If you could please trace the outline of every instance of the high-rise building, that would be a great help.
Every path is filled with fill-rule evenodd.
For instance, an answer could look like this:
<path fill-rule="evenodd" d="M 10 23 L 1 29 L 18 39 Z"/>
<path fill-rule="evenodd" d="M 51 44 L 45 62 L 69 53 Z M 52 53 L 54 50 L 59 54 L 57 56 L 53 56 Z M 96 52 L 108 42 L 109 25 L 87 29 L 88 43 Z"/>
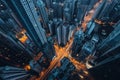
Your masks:
<path fill-rule="evenodd" d="M 48 26 L 50 31 L 50 35 L 54 35 L 55 33 L 55 28 L 53 22 L 54 21 L 49 21 Z"/>
<path fill-rule="evenodd" d="M 57 39 L 59 46 L 62 42 L 62 38 L 61 40 L 62 34 L 62 26 L 60 25 L 57 29 Z"/>
<path fill-rule="evenodd" d="M 107 38 L 100 43 L 99 42 L 98 49 L 100 51 L 101 55 L 104 55 L 114 48 L 119 45 L 120 41 L 119 43 L 119 39 L 120 35 L 119 37 L 120 33 L 119 31 L 120 29 L 120 21 L 114 25 L 114 27 L 115 29 L 111 32 Z M 113 43 L 113 44 L 112 45 L 112 43 Z"/>
<path fill-rule="evenodd" d="M 66 21 L 71 21 L 71 19 L 70 8 L 66 8 L 68 7 L 64 8 L 63 19 Z"/>
<path fill-rule="evenodd" d="M 30 53 L 28 54 L 32 56 L 37 53 L 35 52 L 37 51 L 33 51 L 37 49 L 35 44 L 28 33 L 26 31 L 18 20 L 13 12 L 6 3 L 5 1 L 1 1 L 1 5 L 2 5 L 0 13 L 0 16 L 2 16 L 0 19 L 0 31 L 1 29 L 0 33 L 4 40 L 5 39 L 6 39 L 13 43 L 13 45 L 19 46 L 19 48 L 27 52 L 28 53 Z M 6 16 L 8 17 L 5 17 Z M 1 40 L 2 42 L 2 39 Z M 12 47 L 12 44 L 11 45 Z"/>
<path fill-rule="evenodd" d="M 32 54 L 29 50 L 26 50 L 24 46 L 21 46 L 21 44 L 16 38 L 16 40 L 12 38 L 11 37 L 4 34 L 5 33 L 0 32 L 0 39 L 1 37 L 0 42 L 1 46 L 0 47 L 0 56 L 1 54 L 0 59 L 1 64 L 0 65 L 3 66 L 9 65 L 12 66 L 24 66 L 29 63 L 30 59 L 32 59 L 34 55 L 33 56 L 33 52 Z"/>
<path fill-rule="evenodd" d="M 114 22 L 115 21 L 115 19 L 117 19 L 116 21 L 118 21 L 118 19 L 117 18 L 115 18 L 115 15 L 117 17 L 119 16 L 119 14 L 114 14 L 114 17 L 113 17 L 113 15 L 111 15 L 112 13 L 116 12 L 116 13 L 119 12 L 119 8 L 117 6 L 119 5 L 120 1 L 117 0 L 104 0 L 100 3 L 100 6 L 97 7 L 96 11 L 95 11 L 94 18 L 98 19 L 98 20 L 101 20 L 106 22 Z M 117 11 L 116 10 L 117 9 Z M 115 11 L 113 12 L 113 11 Z M 114 18 L 114 19 L 113 19 Z"/>
<path fill-rule="evenodd" d="M 92 20 L 88 22 L 87 27 L 85 33 L 85 35 L 90 36 L 92 33 L 96 25 L 97 28 L 96 24 L 95 26 L 95 21 L 94 23 Z"/>
<path fill-rule="evenodd" d="M 51 7 L 48 11 L 48 16 L 50 20 L 53 20 L 54 16 L 54 11 Z"/>
<path fill-rule="evenodd" d="M 36 3 L 36 7 L 37 11 L 40 16 L 41 21 L 43 24 L 43 28 L 47 31 L 45 32 L 49 32 L 48 23 L 49 22 L 48 15 L 46 10 L 45 5 L 42 1 L 43 0 L 37 0 Z"/>
<path fill-rule="evenodd" d="M 83 17 L 83 12 L 80 5 L 81 5 L 81 1 L 79 0 L 77 1 L 76 12 L 76 18 L 77 22 L 81 21 Z"/>
<path fill-rule="evenodd" d="M 64 20 L 69 22 L 70 21 L 73 19 L 75 6 L 76 0 L 65 0 L 64 3 L 64 9 L 63 18 Z"/>
<path fill-rule="evenodd" d="M 110 20 L 110 22 L 115 22 L 115 24 L 118 20 L 119 21 L 120 16 L 119 12 L 120 14 L 120 7 L 119 9 L 120 3 L 120 1 L 119 0 L 115 0 L 114 2 L 113 0 L 113 5 L 115 6 L 112 6 L 113 8 L 109 14 Z"/>
<path fill-rule="evenodd" d="M 38 15 L 34 4 L 32 0 L 26 1 L 28 0 L 19 0 L 21 1 L 15 0 L 17 1 L 12 0 L 10 1 L 6 1 L 7 3 L 14 12 L 17 17 L 19 18 L 20 22 L 22 22 L 24 27 L 30 36 L 36 44 L 37 45 L 40 47 L 42 45 L 46 43 L 47 43 L 47 41 L 44 29 L 43 29 L 41 24 L 39 20 L 40 19 L 39 15 Z"/>
<path fill-rule="evenodd" d="M 58 8 L 59 4 L 57 2 L 53 1 L 52 3 L 52 7 L 54 16 L 52 17 L 57 18 L 58 16 L 58 10 L 59 12 Z"/>
<path fill-rule="evenodd" d="M 52 7 L 52 0 L 42 0 L 45 4 L 48 10 L 49 9 Z"/>
<path fill-rule="evenodd" d="M 53 45 L 51 44 L 53 43 L 49 41 L 49 43 L 44 45 L 43 48 L 42 52 L 43 52 L 46 57 L 51 61 L 55 55 L 55 51 Z"/>
<path fill-rule="evenodd" d="M 22 80 L 20 79 L 24 80 L 29 79 L 30 75 L 27 71 L 21 68 L 14 67 L 8 66 L 4 66 L 6 67 L 0 67 L 0 76 L 2 80 Z"/>
<path fill-rule="evenodd" d="M 68 38 L 69 29 L 69 25 L 66 23 L 64 23 L 62 27 L 62 35 L 61 33 L 62 37 L 62 44 L 65 45 L 67 44 Z"/>
<path fill-rule="evenodd" d="M 76 4 L 74 14 L 74 19 L 76 22 L 81 24 L 84 19 L 84 15 L 85 17 L 89 12 L 89 11 L 93 9 L 94 8 L 93 4 L 94 6 L 96 4 L 98 0 L 77 0 L 75 4 Z"/>
<path fill-rule="evenodd" d="M 75 33 L 73 42 L 72 47 L 72 56 L 74 57 L 78 57 L 78 55 L 83 44 L 82 41 L 83 43 L 84 38 L 84 34 L 82 30 L 81 29 Z"/>
<path fill-rule="evenodd" d="M 89 69 L 90 74 L 95 77 L 93 78 L 96 80 L 114 80 L 112 79 L 118 80 L 119 78 L 119 73 L 120 73 L 119 69 L 120 63 L 119 65 L 120 59 L 120 55 L 117 55 L 112 57 L 111 57 L 107 59 L 103 62 L 101 64 L 97 65 L 92 68 Z M 112 53 L 114 53 L 113 51 Z M 117 53 L 119 54 L 119 52 Z M 120 48 L 119 49 L 120 51 Z"/>
<path fill-rule="evenodd" d="M 63 18 L 63 10 L 64 4 L 59 2 L 58 5 L 58 18 L 64 19 Z"/>
<path fill-rule="evenodd" d="M 81 50 L 79 54 L 79 59 L 80 61 L 84 61 L 85 59 L 86 58 L 90 55 L 94 53 L 95 49 L 95 43 L 93 41 L 89 41 L 87 42 L 83 45 Z"/>
<path fill-rule="evenodd" d="M 100 43 L 98 45 L 97 50 L 95 55 L 96 57 L 93 61 L 93 62 L 95 65 L 96 66 L 100 66 L 106 64 L 111 61 L 115 60 L 119 58 L 119 51 L 120 47 L 119 38 L 119 33 L 120 25 L 119 27 L 120 23 L 118 22 L 115 26 L 114 24 L 115 29 L 109 34 L 109 36 Z"/>
<path fill-rule="evenodd" d="M 59 27 L 58 25 L 57 32 L 57 36 L 58 44 L 62 46 L 65 46 L 68 40 L 69 34 L 69 25 L 66 23 L 61 24 Z"/>

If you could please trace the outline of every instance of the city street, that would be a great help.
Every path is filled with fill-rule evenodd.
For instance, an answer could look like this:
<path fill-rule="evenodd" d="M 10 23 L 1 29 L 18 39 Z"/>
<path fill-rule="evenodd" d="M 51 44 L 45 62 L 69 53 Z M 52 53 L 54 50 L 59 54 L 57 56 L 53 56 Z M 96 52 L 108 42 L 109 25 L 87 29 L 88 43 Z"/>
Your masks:
<path fill-rule="evenodd" d="M 52 70 L 53 69 L 59 65 L 62 58 L 63 60 L 64 57 L 68 57 L 73 64 L 75 65 L 76 69 L 80 70 L 81 69 L 87 70 L 86 69 L 85 65 L 77 61 L 73 58 L 70 56 L 70 49 L 72 45 L 73 41 L 73 37 L 67 44 L 65 47 L 59 47 L 59 45 L 54 45 L 55 50 L 56 54 L 56 57 L 51 61 L 50 65 L 47 69 L 40 73 L 40 77 L 35 80 L 44 80 L 48 77 L 45 76 L 49 76 L 48 75 Z"/>

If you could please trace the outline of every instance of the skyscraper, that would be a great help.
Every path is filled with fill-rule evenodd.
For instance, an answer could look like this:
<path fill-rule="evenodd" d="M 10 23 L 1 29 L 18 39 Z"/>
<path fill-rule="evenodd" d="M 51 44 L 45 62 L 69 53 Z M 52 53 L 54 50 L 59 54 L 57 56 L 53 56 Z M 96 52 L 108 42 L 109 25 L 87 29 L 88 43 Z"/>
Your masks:
<path fill-rule="evenodd" d="M 62 42 L 62 38 L 61 40 L 62 34 L 62 26 L 60 25 L 57 29 L 57 39 L 59 46 Z"/>
<path fill-rule="evenodd" d="M 95 49 L 95 43 L 92 41 L 88 41 L 90 42 L 87 42 L 83 45 L 81 50 L 79 54 L 79 59 L 80 61 L 84 61 L 85 59 L 86 58 L 93 53 L 94 53 Z"/>
<path fill-rule="evenodd" d="M 71 13 L 70 8 L 66 8 L 68 7 L 64 8 L 63 18 L 64 20 L 69 22 L 70 21 L 71 21 L 72 17 L 71 19 L 71 15 L 70 11 Z"/>
<path fill-rule="evenodd" d="M 90 74 L 95 77 L 93 78 L 96 80 L 114 80 L 112 79 L 118 80 L 119 78 L 119 72 L 120 74 L 119 69 L 120 63 L 119 65 L 120 60 L 120 56 L 119 58 L 120 55 L 117 56 L 113 56 L 115 57 L 107 59 L 104 61 L 105 62 L 101 64 L 97 66 L 97 65 L 90 69 L 89 70 Z"/>
<path fill-rule="evenodd" d="M 69 21 L 68 22 L 72 20 L 74 15 L 75 4 L 76 0 L 65 0 L 64 3 L 64 11 L 63 15 L 65 19 L 65 21 Z"/>
<path fill-rule="evenodd" d="M 67 44 L 68 39 L 69 27 L 69 26 L 71 26 L 66 23 L 64 23 L 62 27 L 62 44 L 65 45 Z"/>
<path fill-rule="evenodd" d="M 120 21 L 114 25 L 114 29 L 115 28 L 109 35 L 109 36 L 98 45 L 98 50 L 100 51 L 101 55 L 104 55 L 114 48 L 119 45 L 120 41 L 119 43 L 119 39 L 120 35 L 119 37 L 120 33 L 119 31 L 120 29 Z"/>
<path fill-rule="evenodd" d="M 90 36 L 92 33 L 95 27 L 96 26 L 94 21 L 92 20 L 88 22 L 87 27 L 85 33 L 85 35 Z"/>
<path fill-rule="evenodd" d="M 11 37 L 4 34 L 5 33 L 0 32 L 0 39 L 1 37 L 0 42 L 1 45 L 0 50 L 0 56 L 1 54 L 0 58 L 1 56 L 0 60 L 1 64 L 0 65 L 3 66 L 7 65 L 16 66 L 22 66 L 20 67 L 24 66 L 24 65 L 29 63 L 30 59 L 32 59 L 34 56 L 34 54 L 28 50 L 26 50 L 27 48 L 25 50 L 25 46 L 24 46 L 16 39 L 11 38 Z M 5 60 L 2 60 L 3 59 Z"/>
<path fill-rule="evenodd" d="M 30 74 L 28 72 L 21 68 L 14 67 L 8 66 L 4 66 L 6 67 L 0 67 L 0 76 L 2 80 L 22 80 L 20 79 L 24 80 L 28 79 L 30 76 Z"/>
<path fill-rule="evenodd" d="M 46 5 L 47 9 L 50 9 L 52 6 L 52 0 L 43 0 Z"/>
<path fill-rule="evenodd" d="M 43 28 L 48 32 L 49 32 L 48 23 L 49 22 L 48 15 L 46 10 L 45 5 L 42 1 L 43 0 L 37 0 L 36 3 L 37 8 L 36 6 L 36 8 L 39 15 L 40 15 L 41 21 L 43 24 Z"/>
<path fill-rule="evenodd" d="M 32 54 L 37 52 L 34 51 L 36 46 L 35 47 L 35 43 L 34 43 L 29 35 L 18 20 L 13 12 L 6 3 L 5 1 L 1 1 L 1 5 L 5 7 L 1 7 L 0 17 L 1 15 L 2 17 L 0 19 L 0 28 L 1 32 L 0 30 L 1 36 L 2 36 L 8 40 L 14 43 L 13 45 L 17 45 L 15 46 L 19 45 L 19 49 L 20 48 L 28 52 L 29 54 L 29 55 L 33 56 L 35 54 Z M 6 16 L 8 17 L 5 17 Z"/>
<path fill-rule="evenodd" d="M 84 34 L 81 28 L 80 30 L 79 30 L 75 33 L 73 42 L 72 47 L 72 57 L 76 57 L 80 58 L 78 56 L 80 51 L 83 44 L 82 41 L 83 43 L 84 38 Z"/>
<path fill-rule="evenodd" d="M 109 63 L 111 61 L 113 61 L 119 58 L 119 51 L 120 47 L 119 38 L 119 34 L 120 34 L 118 30 L 120 29 L 120 25 L 119 27 L 120 23 L 119 21 L 115 26 L 114 24 L 115 29 L 111 32 L 107 38 L 100 43 L 98 45 L 97 51 L 95 55 L 96 55 L 96 60 L 95 58 L 93 64 L 94 62 L 95 66 L 99 66 Z"/>
<path fill-rule="evenodd" d="M 120 2 L 117 0 L 105 0 L 100 3 L 100 6 L 97 7 L 96 12 L 94 16 L 95 19 L 96 17 L 96 19 L 108 22 L 113 22 L 114 21 L 112 16 L 110 15 L 115 12 L 112 12 L 116 10 L 114 10 L 115 8 L 116 7 L 117 10 L 118 8 L 116 6 L 119 5 Z M 118 15 L 118 14 L 114 14 L 114 16 L 119 16 Z M 118 18 L 116 18 L 116 19 L 117 19 Z M 114 18 L 115 18 L 115 17 L 114 17 Z"/>
<path fill-rule="evenodd" d="M 60 26 L 58 26 L 57 30 L 57 34 L 58 44 L 62 46 L 65 46 L 68 40 L 69 34 L 69 27 L 70 25 L 66 23 L 61 24 Z"/>
<path fill-rule="evenodd" d="M 28 0 L 23 1 L 25 0 L 19 0 L 21 1 L 16 0 L 18 1 L 10 0 L 12 1 L 6 1 L 14 12 L 15 12 L 15 16 L 16 14 L 18 18 L 19 16 L 20 21 L 24 23 L 24 27 L 27 31 L 31 37 L 35 42 L 38 46 L 40 46 L 46 43 L 47 41 L 44 29 L 43 29 L 39 20 L 39 17 L 36 10 L 35 11 L 35 6 L 32 0 L 26 1 Z"/>

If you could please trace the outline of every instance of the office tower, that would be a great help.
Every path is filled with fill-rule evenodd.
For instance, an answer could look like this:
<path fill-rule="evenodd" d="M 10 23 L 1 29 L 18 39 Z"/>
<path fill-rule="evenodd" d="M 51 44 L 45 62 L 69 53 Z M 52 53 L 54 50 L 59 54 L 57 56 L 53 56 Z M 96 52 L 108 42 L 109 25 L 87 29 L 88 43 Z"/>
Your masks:
<path fill-rule="evenodd" d="M 82 47 L 78 55 L 79 59 L 77 60 L 85 62 L 83 61 L 88 61 L 90 60 L 86 58 L 89 58 L 87 57 L 94 56 L 95 52 L 96 52 L 96 48 L 95 48 L 99 40 L 99 36 L 96 34 L 93 35 L 93 37 L 92 35 L 90 40 L 85 42 Z"/>
<path fill-rule="evenodd" d="M 60 25 L 57 29 L 57 39 L 59 46 L 62 42 L 62 38 L 61 40 L 62 34 L 62 26 Z"/>
<path fill-rule="evenodd" d="M 95 49 L 95 43 L 93 41 L 89 41 L 87 42 L 83 45 L 79 54 L 79 60 L 81 61 L 85 61 L 85 57 L 86 58 L 90 55 L 94 53 Z"/>
<path fill-rule="evenodd" d="M 101 55 L 105 55 L 107 53 L 112 49 L 119 45 L 119 39 L 120 35 L 119 37 L 120 32 L 119 34 L 120 26 L 120 21 L 113 26 L 115 29 L 110 33 L 108 37 L 99 44 L 97 49 L 100 51 Z M 112 45 L 112 43 L 113 43 L 113 44 Z"/>
<path fill-rule="evenodd" d="M 78 23 L 82 23 L 80 22 L 84 19 L 84 15 L 85 17 L 88 12 L 89 11 L 93 8 L 93 4 L 95 4 L 97 2 L 93 0 L 89 1 L 91 0 L 78 0 L 76 4 L 76 9 L 75 14 L 76 12 L 76 17 L 75 18 Z"/>
<path fill-rule="evenodd" d="M 49 57 L 48 59 L 46 55 L 43 54 L 45 53 L 40 52 L 34 59 L 29 62 L 29 64 L 30 68 L 29 73 L 33 75 L 39 76 L 39 75 L 41 72 L 49 67 L 51 59 L 50 61 Z"/>
<path fill-rule="evenodd" d="M 113 8 L 109 8 L 115 5 L 111 5 L 110 7 L 111 2 L 110 1 L 106 0 L 107 1 L 109 2 L 105 2 L 103 7 L 104 7 L 99 15 L 99 18 L 103 19 L 104 18 L 109 18 L 109 15 L 108 17 L 109 11 L 109 9 L 113 10 L 111 9 Z M 107 15 L 106 12 L 107 11 L 108 14 Z M 106 16 L 105 17 L 105 15 L 106 15 Z"/>
<path fill-rule="evenodd" d="M 54 35 L 55 33 L 55 28 L 53 22 L 54 21 L 49 21 L 48 26 L 50 31 L 50 35 Z"/>
<path fill-rule="evenodd" d="M 51 61 L 55 55 L 55 50 L 53 44 L 52 46 L 52 42 L 49 41 L 48 43 L 43 46 L 43 50 L 42 51 L 47 58 Z"/>
<path fill-rule="evenodd" d="M 58 18 L 64 19 L 63 18 L 63 10 L 64 4 L 60 2 L 58 4 Z"/>
<path fill-rule="evenodd" d="M 67 22 L 71 21 L 71 19 L 70 8 L 66 8 L 68 7 L 64 8 L 63 16 L 63 20 L 65 21 L 69 21 Z"/>
<path fill-rule="evenodd" d="M 109 14 L 110 20 L 110 22 L 117 23 L 115 22 L 119 21 L 120 16 L 119 12 L 120 14 L 120 7 L 119 9 L 120 3 L 120 1 L 113 1 L 114 3 L 114 7 Z"/>
<path fill-rule="evenodd" d="M 23 25 L 26 30 L 30 36 L 36 44 L 37 45 L 40 47 L 42 47 L 40 46 L 44 44 L 48 42 L 47 41 L 44 29 L 43 29 L 39 20 L 40 17 L 37 15 L 37 11 L 35 10 L 35 6 L 32 0 L 29 1 L 25 0 L 24 1 L 22 0 L 18 1 L 18 0 L 15 1 L 13 0 L 9 1 L 6 1 L 7 3 L 14 12 L 15 14 L 19 19 L 22 24 L 23 22 Z"/>
<path fill-rule="evenodd" d="M 53 14 L 54 14 L 53 18 L 57 18 L 58 16 L 58 10 L 59 12 L 58 8 L 59 4 L 57 2 L 53 1 L 52 4 Z"/>
<path fill-rule="evenodd" d="M 89 37 L 91 38 L 85 41 L 83 42 L 85 43 L 81 44 L 81 47 L 79 52 L 78 53 L 77 55 L 76 53 L 77 56 L 74 55 L 73 57 L 76 57 L 74 58 L 81 62 L 85 62 L 86 64 L 86 66 L 88 69 L 92 67 L 93 65 L 92 63 L 93 61 L 95 59 L 96 47 L 98 44 L 99 40 L 100 40 L 98 35 L 97 34 L 93 34 L 93 36 Z M 92 66 L 90 65 L 92 64 Z M 88 40 L 89 40 L 89 41 L 88 42 Z"/>
<path fill-rule="evenodd" d="M 54 11 L 51 7 L 48 11 L 48 16 L 50 20 L 53 20 L 54 16 Z"/>
<path fill-rule="evenodd" d="M 62 23 L 62 19 L 53 18 L 53 26 L 50 27 L 53 28 L 54 35 L 57 35 L 57 31 L 58 25 L 59 27 Z"/>
<path fill-rule="evenodd" d="M 27 15 L 30 15 L 31 14 L 31 16 L 29 16 L 30 21 L 31 20 L 31 23 L 34 25 L 35 28 L 34 28 L 38 35 L 39 39 L 41 40 L 42 44 L 45 44 L 48 41 L 46 40 L 46 36 L 45 35 L 44 29 L 42 28 L 41 23 L 39 22 L 39 16 L 37 15 L 37 12 L 35 11 L 35 6 L 32 0 L 30 1 L 29 2 L 28 1 L 23 1 L 21 0 L 21 3 L 23 5 L 23 7 L 25 10 L 27 14 Z M 32 20 L 31 16 L 33 15 L 33 21 Z M 30 9 L 31 13 L 30 12 L 28 12 Z M 34 23 L 32 23 L 34 21 L 35 21 Z M 36 27 L 38 28 L 36 29 Z M 39 31 L 37 31 L 38 29 Z M 29 8 L 29 7 L 31 7 Z M 34 18 L 36 18 L 34 19 Z M 35 23 L 35 22 L 37 22 Z M 28 2 L 28 3 L 27 2 Z M 28 6 L 27 6 L 28 5 Z M 27 9 L 28 8 L 28 9 Z M 28 10 L 28 11 L 27 10 Z M 42 36 L 42 37 L 41 37 Z"/>
<path fill-rule="evenodd" d="M 31 70 L 32 70 L 38 73 L 38 74 L 42 71 L 42 67 L 41 66 L 38 62 L 38 61 L 31 60 L 29 64 L 31 68 Z"/>
<path fill-rule="evenodd" d="M 74 12 L 76 0 L 72 1 L 74 0 L 68 0 L 66 1 L 67 3 L 65 3 L 65 7 L 69 7 L 71 10 L 72 17 L 74 14 Z M 67 2 L 67 1 L 68 1 L 69 2 Z"/>
<path fill-rule="evenodd" d="M 119 30 L 120 26 L 119 25 L 119 21 L 115 26 L 114 24 L 115 30 L 114 28 L 113 32 L 110 33 L 109 36 L 98 45 L 98 50 L 100 50 L 96 52 L 95 56 L 96 58 L 91 61 L 93 63 L 90 63 L 93 67 L 89 69 L 89 71 L 91 74 L 92 75 L 93 75 L 95 79 L 99 80 L 103 79 L 101 80 L 110 80 L 117 79 L 115 80 L 119 79 L 119 70 L 118 66 L 120 65 L 119 63 L 120 59 L 120 53 L 119 55 L 120 49 L 120 44 L 118 38 L 119 40 Z M 109 76 L 113 75 L 112 76 L 112 77 Z"/>
<path fill-rule="evenodd" d="M 115 7 L 118 5 L 119 5 L 120 2 L 117 0 L 104 0 L 100 3 L 100 7 L 99 5 L 95 12 L 94 17 L 95 18 L 102 21 L 111 22 L 115 20 L 112 20 L 112 15 L 111 17 L 112 12 L 115 13 L 112 11 L 115 11 Z M 120 16 L 117 14 L 115 15 L 114 13 L 114 16 Z M 116 9 L 118 9 L 117 7 Z M 117 18 L 116 17 L 116 19 L 117 19 Z"/>
<path fill-rule="evenodd" d="M 48 25 L 48 23 L 49 21 L 47 12 L 45 8 L 45 4 L 41 1 L 43 0 L 37 0 L 36 2 L 36 6 L 38 14 L 40 15 L 41 21 L 43 24 L 43 28 L 47 31 L 45 32 L 49 32 Z"/>
<path fill-rule="evenodd" d="M 27 51 L 35 54 L 39 51 L 39 49 L 36 43 L 32 37 L 30 32 L 28 31 L 27 30 L 25 26 L 25 25 L 29 25 L 27 24 L 20 24 L 22 23 L 21 20 L 22 19 L 17 18 L 18 16 L 17 17 L 15 10 L 14 12 L 15 8 L 13 11 L 13 7 L 8 7 L 12 5 L 9 5 L 9 2 L 7 6 L 7 2 L 3 1 L 1 1 L 5 4 L 6 8 L 6 9 L 1 10 L 1 16 L 2 16 L 0 20 L 1 22 L 1 28 L 4 32 L 9 33 L 7 32 L 11 33 L 7 35 L 14 37 L 12 38 L 17 39 L 19 44 L 24 48 L 26 48 Z M 6 27 L 7 29 L 4 28 L 4 26 L 8 26 Z M 11 14 L 6 13 L 8 12 Z M 34 33 L 33 31 L 32 35 Z M 23 18 L 26 19 L 28 18 Z M 27 19 L 26 21 L 28 21 Z M 6 16 L 8 17 L 5 17 Z"/>
<path fill-rule="evenodd" d="M 50 32 L 51 37 L 52 36 L 56 35 L 57 31 L 57 27 L 62 23 L 62 19 L 53 18 L 53 22 L 51 19 L 48 24 Z"/>
<path fill-rule="evenodd" d="M 48 10 L 49 9 L 52 7 L 52 0 L 42 0 L 45 4 Z"/>
<path fill-rule="evenodd" d="M 96 34 L 94 34 L 91 39 L 91 41 L 93 41 L 96 45 L 98 43 L 100 39 L 98 35 Z"/>
<path fill-rule="evenodd" d="M 87 27 L 85 33 L 85 35 L 90 36 L 92 33 L 95 27 L 98 27 L 96 26 L 95 26 L 95 22 L 92 20 L 88 22 Z"/>
<path fill-rule="evenodd" d="M 51 60 L 52 59 L 48 58 L 48 56 L 44 55 L 44 52 L 43 54 L 39 59 L 38 61 L 39 65 L 43 68 L 41 69 L 46 69 L 50 66 L 50 62 Z"/>
<path fill-rule="evenodd" d="M 15 45 L 19 44 L 19 48 L 20 47 L 25 50 L 26 50 L 31 56 L 33 51 L 34 52 L 32 48 L 34 46 L 34 42 L 32 45 L 32 42 L 28 36 L 26 35 L 26 31 L 24 30 L 21 29 L 23 28 L 20 28 L 18 24 L 14 21 L 15 20 L 9 17 L 8 19 L 4 19 L 4 18 L 0 20 L 1 22 L 1 27 L 0 28 L 2 32 L 1 31 L 1 35 L 3 35 L 6 39 L 8 37 L 10 40 L 15 41 L 13 42 L 17 44 Z"/>
<path fill-rule="evenodd" d="M 80 5 L 81 5 L 81 0 L 79 0 L 77 1 L 76 10 L 76 21 L 79 22 L 82 20 L 83 16 L 82 17 L 83 13 L 83 12 Z"/>
<path fill-rule="evenodd" d="M 58 2 L 54 1 L 52 3 L 52 7 L 54 15 L 53 17 L 56 18 L 61 18 L 62 20 L 63 16 L 63 8 L 64 4 L 62 2 Z"/>
<path fill-rule="evenodd" d="M 64 3 L 64 10 L 63 14 L 64 20 L 69 22 L 70 21 L 73 19 L 74 12 L 75 4 L 76 0 L 65 0 Z"/>
<path fill-rule="evenodd" d="M 19 44 L 14 40 L 8 36 L 4 35 L 6 34 L 2 35 L 0 33 L 0 39 L 1 37 L 0 42 L 0 46 L 1 44 L 0 49 L 0 64 L 1 62 L 0 66 L 4 66 L 8 65 L 13 66 L 17 66 L 22 67 L 29 63 L 30 60 L 32 59 L 33 55 L 29 54 L 28 53 L 25 49 L 20 46 L 20 44 Z"/>
<path fill-rule="evenodd" d="M 10 42 L 14 44 L 9 44 L 7 42 L 3 44 L 8 45 L 12 48 L 14 46 L 16 46 L 16 48 L 20 48 L 19 49 L 24 51 L 30 55 L 31 57 L 35 55 L 36 52 L 33 50 L 36 50 L 36 46 L 34 42 L 32 41 L 30 36 L 29 35 L 23 27 L 16 17 L 13 12 L 6 3 L 5 1 L 1 1 L 1 6 L 2 4 L 0 14 L 1 18 L 0 19 L 0 31 L 1 29 L 0 34 L 2 38 L 1 41 L 4 41 L 4 39 L 10 43 Z"/>
<path fill-rule="evenodd" d="M 120 26 L 119 28 L 119 21 L 115 26 L 114 24 L 115 29 L 111 32 L 107 38 L 100 43 L 98 45 L 97 51 L 95 55 L 95 56 L 98 58 L 94 59 L 94 62 L 96 66 L 101 65 L 117 58 L 119 57 L 116 57 L 120 54 L 118 53 L 119 51 L 120 44 L 119 43 L 119 39 L 118 41 L 119 37 L 119 31 L 116 30 L 119 30 Z"/>
<path fill-rule="evenodd" d="M 57 28 L 62 22 L 62 20 L 60 19 L 54 18 L 53 21 L 51 19 L 48 24 L 49 25 L 50 35 L 54 36 L 55 34 L 56 36 Z"/>
<path fill-rule="evenodd" d="M 98 19 L 99 15 L 100 14 L 102 9 L 104 5 L 106 0 L 105 0 L 101 2 L 100 3 L 96 10 L 95 9 L 95 14 L 93 15 L 93 19 Z"/>
<path fill-rule="evenodd" d="M 83 44 L 82 41 L 83 43 L 84 38 L 84 34 L 82 30 L 82 29 L 79 30 L 75 32 L 77 33 L 75 33 L 73 42 L 72 47 L 72 57 L 77 57 Z"/>
<path fill-rule="evenodd" d="M 0 76 L 2 80 L 22 80 L 20 79 L 24 80 L 29 79 L 30 75 L 28 72 L 21 68 L 14 67 L 8 66 L 4 66 L 6 67 L 0 67 Z"/>
<path fill-rule="evenodd" d="M 65 45 L 66 45 L 66 44 L 68 40 L 69 27 L 70 26 L 66 23 L 64 23 L 62 27 L 62 35 L 61 33 L 62 37 L 62 44 Z"/>
<path fill-rule="evenodd" d="M 59 27 L 58 25 L 57 32 L 57 36 L 58 44 L 62 46 L 65 46 L 68 40 L 69 29 L 69 25 L 66 23 L 61 24 Z"/>
<path fill-rule="evenodd" d="M 50 33 L 53 37 L 54 36 L 57 34 L 57 27 L 62 23 L 62 19 L 53 18 L 53 21 L 49 21 L 48 25 L 49 24 Z"/>
<path fill-rule="evenodd" d="M 90 72 L 92 76 L 94 76 L 95 79 L 99 80 L 103 79 L 101 80 L 107 80 L 105 79 L 110 80 L 117 79 L 115 80 L 119 79 L 119 74 L 118 76 L 119 72 L 118 67 L 119 65 L 120 57 L 119 53 L 120 49 L 119 43 L 116 43 L 119 45 L 117 45 L 113 48 L 112 48 L 107 52 L 105 52 L 107 53 L 101 56 L 98 56 L 96 60 L 95 58 L 92 63 L 93 64 L 95 65 L 92 65 L 93 67 L 89 69 L 89 73 Z M 113 75 L 112 76 L 112 77 L 109 76 Z"/>
<path fill-rule="evenodd" d="M 111 60 L 113 59 L 109 60 L 111 59 L 104 61 L 107 63 L 105 63 L 95 67 L 89 69 L 90 74 L 95 77 L 93 78 L 96 80 L 114 80 L 112 79 L 118 80 L 119 78 L 119 69 L 120 63 L 119 65 L 120 59 L 120 57 L 117 57 L 116 55 L 116 59 Z M 118 56 L 119 56 L 119 55 L 118 54 Z M 106 62 L 106 61 L 107 61 L 108 62 Z"/>

